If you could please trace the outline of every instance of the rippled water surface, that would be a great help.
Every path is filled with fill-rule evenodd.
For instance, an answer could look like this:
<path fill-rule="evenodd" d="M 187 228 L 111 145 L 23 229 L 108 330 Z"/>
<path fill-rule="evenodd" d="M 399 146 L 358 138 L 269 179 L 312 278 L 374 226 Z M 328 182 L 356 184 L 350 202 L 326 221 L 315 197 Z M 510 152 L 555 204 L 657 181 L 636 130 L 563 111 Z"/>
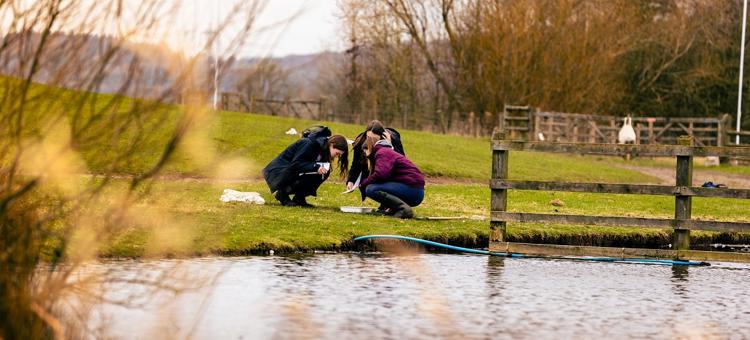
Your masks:
<path fill-rule="evenodd" d="M 708 267 L 687 267 L 566 261 L 556 260 L 492 258 L 481 256 L 430 254 L 403 256 L 336 254 L 296 258 L 286 257 L 214 258 L 184 261 L 128 262 L 108 262 L 101 266 L 121 277 L 138 277 L 163 268 L 180 267 L 187 276 L 209 284 L 210 288 L 192 292 L 150 294 L 141 307 L 129 308 L 108 304 L 97 306 L 99 318 L 92 322 L 91 328 L 103 328 L 108 335 L 120 338 L 149 338 L 170 336 L 212 339 L 326 338 L 331 339 L 388 338 L 556 338 L 750 338 L 750 265 L 721 263 Z M 132 285 L 112 285 L 107 293 L 115 298 L 137 293 Z"/>

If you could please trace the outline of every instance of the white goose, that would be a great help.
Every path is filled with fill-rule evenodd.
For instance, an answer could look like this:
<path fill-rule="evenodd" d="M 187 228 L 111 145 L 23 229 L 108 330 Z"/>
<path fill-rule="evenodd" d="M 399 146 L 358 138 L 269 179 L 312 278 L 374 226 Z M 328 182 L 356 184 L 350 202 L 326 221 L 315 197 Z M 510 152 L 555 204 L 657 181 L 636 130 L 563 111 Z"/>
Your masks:
<path fill-rule="evenodd" d="M 618 143 L 621 144 L 631 143 L 635 143 L 636 137 L 635 131 L 632 126 L 632 119 L 629 115 L 628 117 L 624 118 L 624 123 L 618 134 Z"/>

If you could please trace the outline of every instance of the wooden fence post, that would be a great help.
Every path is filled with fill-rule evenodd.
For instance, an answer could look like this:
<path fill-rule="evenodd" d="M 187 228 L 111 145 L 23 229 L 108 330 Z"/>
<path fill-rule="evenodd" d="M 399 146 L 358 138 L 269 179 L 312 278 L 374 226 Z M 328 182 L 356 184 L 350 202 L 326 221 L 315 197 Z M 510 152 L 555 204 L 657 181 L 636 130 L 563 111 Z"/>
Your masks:
<path fill-rule="evenodd" d="M 692 186 L 693 156 L 677 156 L 676 175 L 676 186 L 688 187 Z M 675 198 L 675 221 L 691 220 L 691 210 L 692 196 L 677 195 Z M 690 229 L 678 229 L 677 226 L 674 230 L 673 243 L 673 249 L 678 250 L 688 250 L 690 246 Z M 678 140 L 678 145 L 693 146 L 693 136 L 680 136 Z"/>
<path fill-rule="evenodd" d="M 508 175 L 508 150 L 493 150 L 492 163 L 492 179 L 507 179 Z M 507 241 L 506 232 L 506 222 L 502 221 L 490 221 L 490 233 L 489 237 L 490 249 L 492 249 L 494 244 Z M 507 189 L 491 189 L 491 211 L 506 211 L 507 207 Z M 503 131 L 500 131 L 493 135 L 493 140 L 500 140 L 504 139 L 505 135 Z"/>
<path fill-rule="evenodd" d="M 535 108 L 530 106 L 528 106 L 526 114 L 527 114 L 527 125 L 528 129 L 527 132 L 526 141 L 532 141 L 536 140 L 536 135 L 537 133 L 535 129 L 534 120 L 534 114 Z"/>
<path fill-rule="evenodd" d="M 733 141 L 729 139 L 731 139 L 728 133 L 731 129 L 731 116 L 728 114 L 723 114 L 720 119 L 717 130 L 717 146 L 726 146 L 731 145 Z"/>

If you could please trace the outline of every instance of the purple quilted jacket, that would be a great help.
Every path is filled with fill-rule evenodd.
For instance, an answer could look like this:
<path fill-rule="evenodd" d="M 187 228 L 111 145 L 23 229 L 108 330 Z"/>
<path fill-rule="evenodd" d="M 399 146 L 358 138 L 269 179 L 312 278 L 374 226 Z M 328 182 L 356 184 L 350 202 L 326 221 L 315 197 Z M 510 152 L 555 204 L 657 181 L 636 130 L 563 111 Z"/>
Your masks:
<path fill-rule="evenodd" d="M 398 182 L 403 183 L 417 189 L 423 189 L 425 185 L 425 181 L 424 176 L 418 168 L 409 160 L 405 156 L 400 154 L 392 149 L 381 145 L 375 145 L 370 158 L 375 163 L 373 172 L 360 184 L 360 188 L 364 191 L 368 184 L 388 182 Z"/>

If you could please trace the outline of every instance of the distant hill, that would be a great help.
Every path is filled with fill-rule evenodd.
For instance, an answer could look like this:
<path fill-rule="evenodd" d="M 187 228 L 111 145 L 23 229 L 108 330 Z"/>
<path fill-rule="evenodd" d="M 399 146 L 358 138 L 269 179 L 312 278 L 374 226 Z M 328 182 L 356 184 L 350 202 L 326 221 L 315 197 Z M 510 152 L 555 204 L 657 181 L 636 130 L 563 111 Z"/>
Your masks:
<path fill-rule="evenodd" d="M 127 43 L 120 45 L 117 39 L 109 36 L 84 35 L 56 32 L 49 36 L 38 65 L 38 70 L 32 78 L 35 82 L 60 86 L 73 89 L 89 90 L 101 93 L 121 93 L 126 84 L 130 84 L 123 94 L 136 97 L 156 98 L 173 85 L 177 75 L 186 61 L 180 54 L 158 45 L 143 43 Z M 37 33 L 22 34 L 10 33 L 2 37 L 9 45 L 0 52 L 0 74 L 25 79 L 31 68 L 30 62 L 41 40 L 41 36 Z M 104 64 L 108 60 L 101 80 L 96 88 L 86 88 L 91 82 L 90 78 L 99 66 Z M 116 51 L 111 57 L 107 54 L 117 47 Z"/>
<path fill-rule="evenodd" d="M 102 93 L 121 93 L 124 84 L 130 82 L 129 88 L 123 94 L 133 97 L 146 98 L 160 98 L 161 94 L 173 86 L 176 78 L 188 62 L 185 56 L 164 46 L 146 43 L 124 43 L 108 64 L 98 87 L 91 89 L 84 87 L 88 82 L 80 76 L 91 74 L 91 68 L 104 58 L 107 51 L 118 44 L 116 38 L 108 36 L 84 35 L 59 32 L 51 35 L 39 70 L 33 78 L 34 82 Z M 321 88 L 321 79 L 326 77 L 336 65 L 344 60 L 345 54 L 337 52 L 322 52 L 317 54 L 295 55 L 272 58 L 243 58 L 223 61 L 229 66 L 220 72 L 220 92 L 242 92 L 238 85 L 252 68 L 262 61 L 276 63 L 285 73 L 290 90 L 283 96 L 290 98 L 316 98 L 325 94 L 325 90 Z M 40 40 L 40 35 L 36 33 L 22 35 L 11 33 L 2 37 L 11 44 L 0 52 L 0 75 L 22 78 L 29 72 L 28 62 Z M 198 64 L 194 77 L 204 84 L 207 92 L 212 91 L 212 64 L 210 56 L 205 56 Z M 165 97 L 166 102 L 175 98 Z"/>
<path fill-rule="evenodd" d="M 326 92 L 321 83 L 329 77 L 331 73 L 340 63 L 344 62 L 345 53 L 325 51 L 320 53 L 268 58 L 243 58 L 234 62 L 229 72 L 223 72 L 221 86 L 222 91 L 233 92 L 239 92 L 237 86 L 242 79 L 243 75 L 259 63 L 263 61 L 277 63 L 287 74 L 287 80 L 292 86 L 294 93 L 287 93 L 286 96 L 290 98 L 311 99 L 326 95 Z"/>

